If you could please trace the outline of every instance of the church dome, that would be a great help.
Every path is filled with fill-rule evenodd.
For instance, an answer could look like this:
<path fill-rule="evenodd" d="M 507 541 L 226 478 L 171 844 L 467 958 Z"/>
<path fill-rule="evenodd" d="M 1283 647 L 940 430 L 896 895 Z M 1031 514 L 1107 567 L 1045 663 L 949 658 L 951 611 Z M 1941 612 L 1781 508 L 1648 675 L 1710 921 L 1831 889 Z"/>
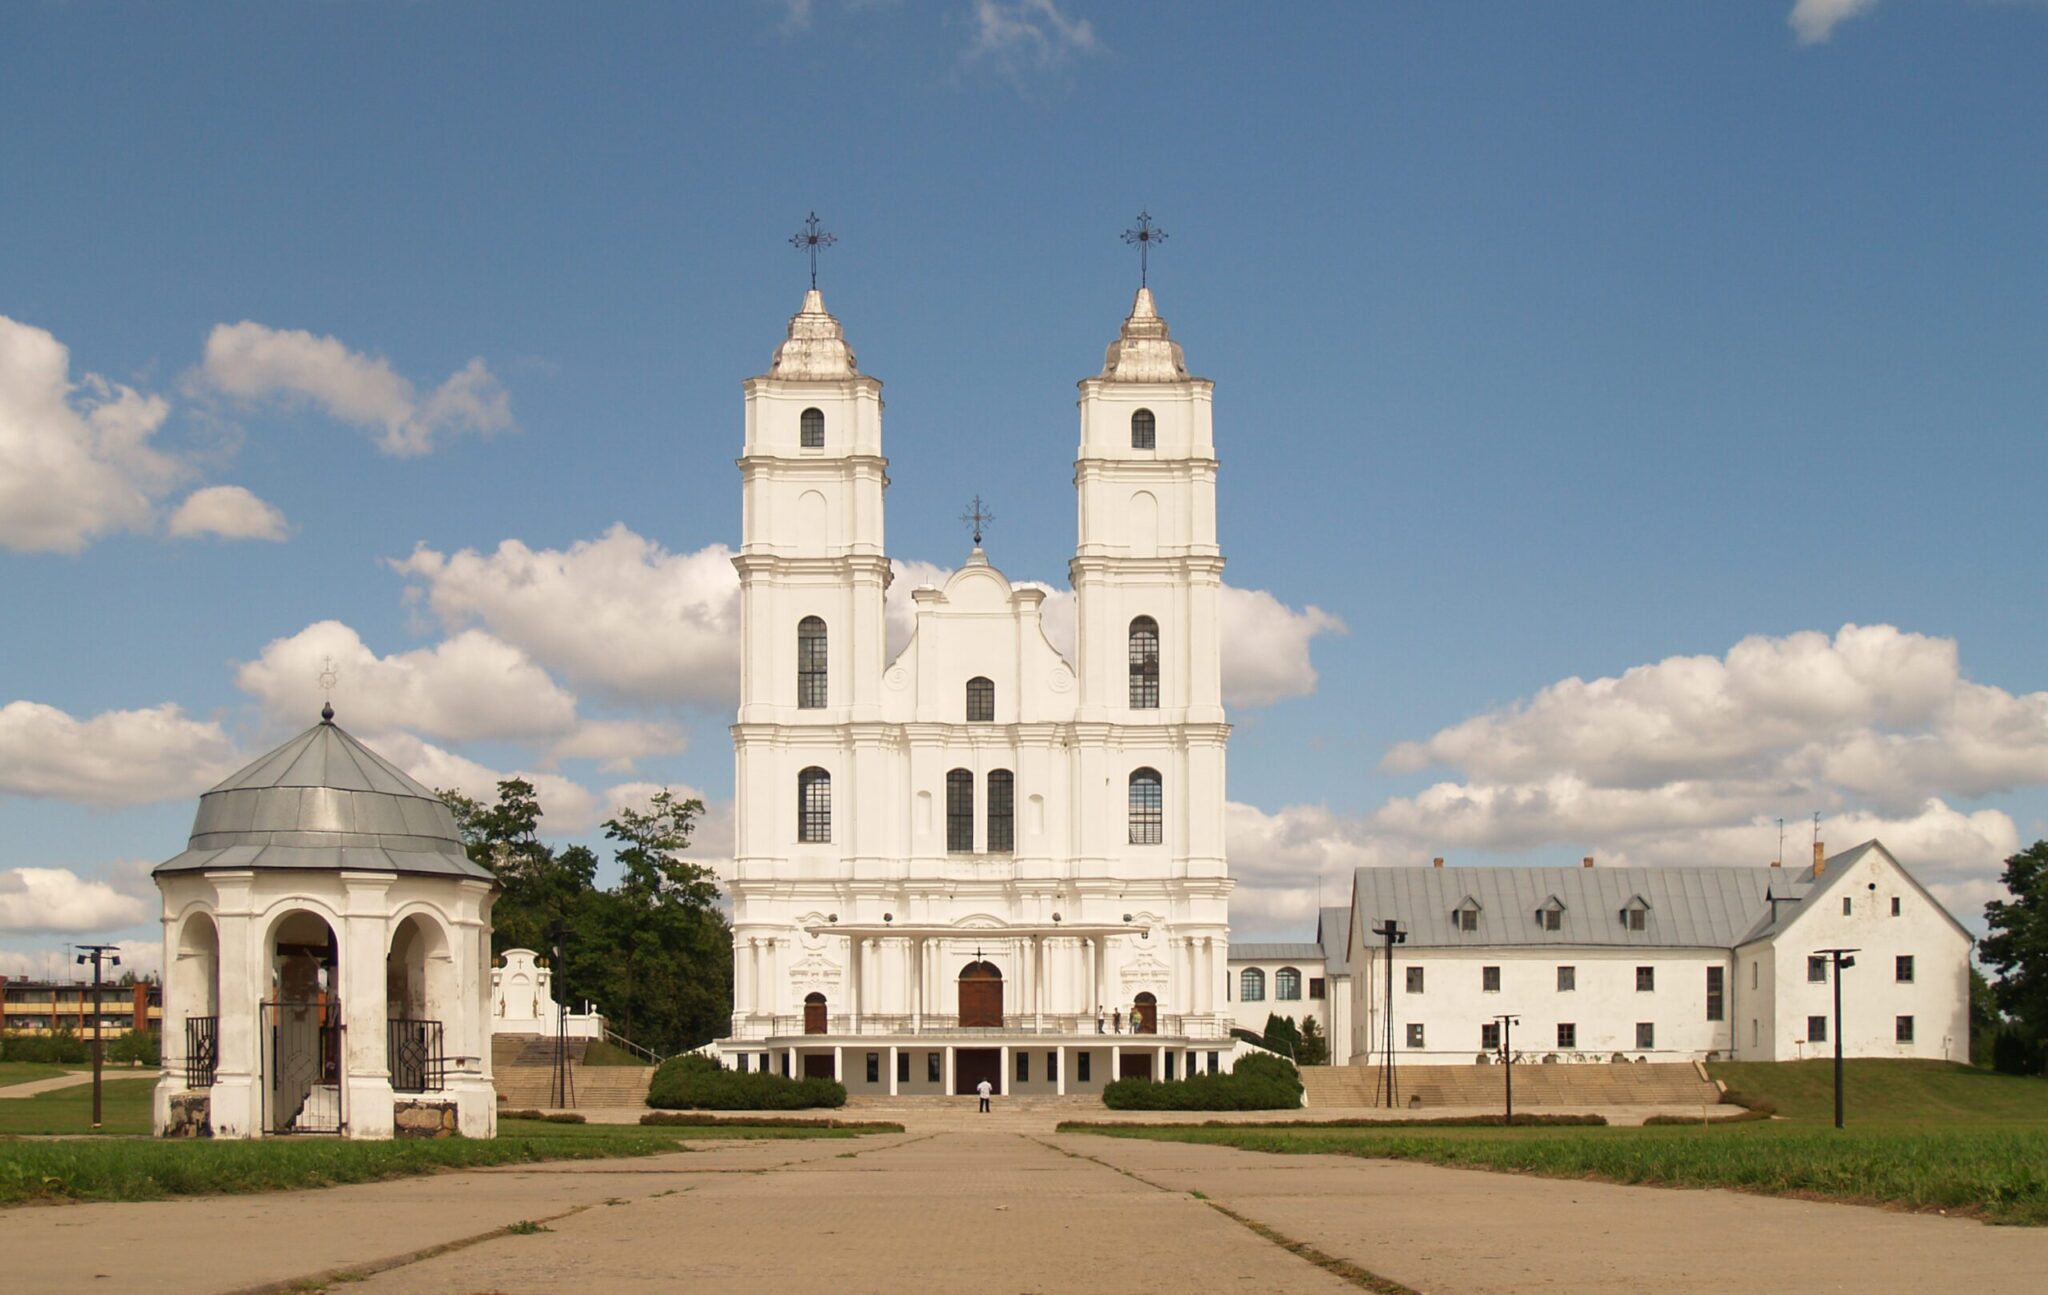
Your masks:
<path fill-rule="evenodd" d="M 452 812 L 433 793 L 332 723 L 332 708 L 324 708 L 322 721 L 202 794 L 187 850 L 155 868 L 154 873 L 256 869 L 392 872 L 493 880 L 489 871 L 467 858 Z"/>
<path fill-rule="evenodd" d="M 1188 380 L 1182 347 L 1170 339 L 1167 323 L 1158 313 L 1150 289 L 1142 286 L 1137 293 L 1131 313 L 1122 325 L 1119 337 L 1108 346 L 1100 378 L 1107 380 L 1125 382 L 1179 382 Z"/>
<path fill-rule="evenodd" d="M 776 348 L 767 377 L 797 380 L 833 380 L 858 377 L 856 357 L 845 340 L 842 324 L 825 309 L 820 292 L 814 287 L 807 292 L 800 310 L 790 321 L 786 340 Z"/>

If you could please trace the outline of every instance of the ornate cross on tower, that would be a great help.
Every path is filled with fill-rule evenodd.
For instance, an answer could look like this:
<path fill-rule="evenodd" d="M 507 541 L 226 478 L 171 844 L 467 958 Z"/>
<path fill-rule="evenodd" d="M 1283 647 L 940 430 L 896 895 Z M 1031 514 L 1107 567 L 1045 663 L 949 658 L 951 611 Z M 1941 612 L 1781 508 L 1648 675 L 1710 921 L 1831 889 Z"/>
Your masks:
<path fill-rule="evenodd" d="M 836 236 L 828 232 L 821 232 L 819 219 L 813 210 L 802 229 L 789 240 L 793 246 L 808 253 L 811 287 L 815 291 L 817 283 L 818 254 L 821 249 L 828 248 L 836 243 Z"/>
<path fill-rule="evenodd" d="M 331 696 L 338 679 L 335 663 L 331 656 L 323 659 L 322 667 L 318 677 L 318 682 L 323 692 L 323 706 L 321 712 L 323 721 L 331 722 L 334 714 L 331 704 Z"/>
<path fill-rule="evenodd" d="M 978 548 L 982 544 L 984 530 L 987 524 L 995 520 L 994 514 L 986 509 L 978 493 L 973 499 L 970 509 L 962 514 L 960 521 L 971 528 L 974 545 Z"/>
<path fill-rule="evenodd" d="M 1148 287 L 1149 250 L 1152 245 L 1165 241 L 1168 236 L 1165 231 L 1154 226 L 1148 212 L 1141 211 L 1136 226 L 1123 232 L 1121 236 L 1124 242 L 1139 246 L 1141 259 L 1141 287 Z"/>

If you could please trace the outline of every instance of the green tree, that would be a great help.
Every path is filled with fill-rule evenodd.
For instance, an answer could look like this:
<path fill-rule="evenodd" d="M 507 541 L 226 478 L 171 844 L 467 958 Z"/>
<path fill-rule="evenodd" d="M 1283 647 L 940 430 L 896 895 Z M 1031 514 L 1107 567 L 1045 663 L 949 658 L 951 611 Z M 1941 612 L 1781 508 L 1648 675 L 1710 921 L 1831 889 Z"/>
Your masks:
<path fill-rule="evenodd" d="M 1269 1015 L 1264 1031 L 1265 1047 L 1271 1051 L 1293 1059 L 1297 1054 L 1303 1037 L 1292 1018 L 1274 1013 Z"/>
<path fill-rule="evenodd" d="M 1970 984 L 1970 1007 L 1969 1014 L 1972 1064 L 1983 1066 L 1992 1066 L 1996 1038 L 2005 1025 L 2003 1012 L 1999 1009 L 1991 983 L 1974 965 L 1969 968 Z"/>
<path fill-rule="evenodd" d="M 1313 1014 L 1303 1016 L 1300 1026 L 1299 1040 L 1295 1053 L 1295 1059 L 1298 1065 L 1328 1065 L 1330 1060 L 1329 1044 Z"/>
<path fill-rule="evenodd" d="M 2043 1040 L 2048 1038 L 2048 839 L 2006 860 L 2002 881 L 2012 899 L 1992 901 L 1985 908 L 1990 932 L 1979 945 L 1980 960 L 1999 975 L 1991 990 L 1997 1005 L 2011 1021 L 2009 1031 L 2023 1046 L 2002 1048 L 2007 1057 L 2031 1057 L 2019 1063 L 2029 1070 L 2040 1068 Z"/>

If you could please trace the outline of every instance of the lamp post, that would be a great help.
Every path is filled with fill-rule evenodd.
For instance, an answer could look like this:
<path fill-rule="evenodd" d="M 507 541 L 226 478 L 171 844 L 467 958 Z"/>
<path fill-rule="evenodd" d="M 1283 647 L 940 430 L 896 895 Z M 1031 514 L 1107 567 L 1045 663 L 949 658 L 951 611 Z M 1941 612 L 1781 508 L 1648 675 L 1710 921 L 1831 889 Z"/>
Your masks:
<path fill-rule="evenodd" d="M 551 1078 L 550 1103 L 556 1110 L 574 1107 L 573 1077 L 566 1045 L 566 988 L 564 983 L 563 932 L 558 928 L 551 933 L 550 952 L 552 967 L 551 985 L 557 1008 L 557 1026 L 554 1064 Z"/>
<path fill-rule="evenodd" d="M 1841 972 L 1856 965 L 1852 955 L 1858 950 L 1851 948 L 1831 948 L 1818 951 L 1830 958 L 1832 966 L 1833 995 L 1834 1103 L 1834 1126 L 1838 1129 L 1844 1128 L 1844 1049 L 1842 1025 L 1842 1001 Z"/>
<path fill-rule="evenodd" d="M 1394 1027 L 1392 1013 L 1393 990 L 1392 975 L 1394 945 L 1405 942 L 1406 934 L 1394 919 L 1389 918 L 1373 929 L 1372 933 L 1383 938 L 1386 946 L 1385 1039 L 1382 1065 L 1384 1090 L 1387 1108 L 1394 1109 L 1396 1102 L 1393 1050 L 1394 1046 Z"/>
<path fill-rule="evenodd" d="M 1513 1125 L 1512 1080 L 1513 1053 L 1511 1044 L 1512 1026 L 1519 1022 L 1519 1016 L 1510 1014 L 1502 1014 L 1493 1018 L 1500 1026 L 1500 1043 L 1499 1054 L 1503 1063 L 1505 1083 L 1505 1124 Z"/>
<path fill-rule="evenodd" d="M 92 970 L 93 1032 L 93 1078 L 92 1129 L 98 1131 L 102 1125 L 102 1075 L 103 1055 L 101 1010 L 102 966 L 103 958 L 110 966 L 119 967 L 118 945 L 101 944 L 75 946 L 81 950 L 75 958 L 77 965 L 91 964 Z"/>

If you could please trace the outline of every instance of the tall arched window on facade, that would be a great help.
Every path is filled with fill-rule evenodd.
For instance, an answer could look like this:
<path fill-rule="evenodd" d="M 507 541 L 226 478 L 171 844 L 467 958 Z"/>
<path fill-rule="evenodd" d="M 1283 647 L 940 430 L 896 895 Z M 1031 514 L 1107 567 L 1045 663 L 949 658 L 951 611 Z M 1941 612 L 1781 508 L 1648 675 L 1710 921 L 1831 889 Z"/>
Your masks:
<path fill-rule="evenodd" d="M 1265 977 L 1263 971 L 1254 967 L 1249 967 L 1242 970 L 1240 986 L 1240 1000 L 1244 1002 L 1258 1002 L 1265 1000 Z"/>
<path fill-rule="evenodd" d="M 825 443 L 824 434 L 824 416 L 818 408 L 806 408 L 800 416 L 800 448 L 823 448 Z"/>
<path fill-rule="evenodd" d="M 1152 768 L 1140 768 L 1131 774 L 1129 780 L 1129 843 L 1136 845 L 1155 845 L 1163 842 L 1163 788 L 1161 775 Z"/>
<path fill-rule="evenodd" d="M 831 776 L 826 770 L 814 766 L 803 769 L 798 776 L 799 804 L 799 843 L 829 843 L 831 839 Z"/>
<path fill-rule="evenodd" d="M 987 776 L 987 818 L 986 851 L 993 853 L 1006 853 L 1014 850 L 1014 775 L 1010 770 L 992 770 Z"/>
<path fill-rule="evenodd" d="M 798 707 L 806 709 L 825 708 L 828 703 L 828 660 L 827 627 L 821 618 L 811 616 L 801 619 L 798 628 Z"/>
<path fill-rule="evenodd" d="M 974 776 L 969 770 L 957 768 L 948 772 L 946 780 L 947 812 L 947 849 L 951 852 L 974 852 Z"/>
<path fill-rule="evenodd" d="M 1131 421 L 1131 448 L 1150 450 L 1156 448 L 1156 419 L 1152 412 L 1146 409 L 1139 409 L 1133 413 Z"/>
<path fill-rule="evenodd" d="M 1139 616 L 1131 622 L 1129 630 L 1129 658 L 1130 706 L 1134 709 L 1157 709 L 1159 705 L 1159 631 L 1156 621 L 1148 616 Z"/>
<path fill-rule="evenodd" d="M 966 682 L 966 718 L 968 722 L 994 722 L 995 690 L 993 682 L 985 677 L 975 677 Z"/>
<path fill-rule="evenodd" d="M 1298 968 L 1284 967 L 1276 971 L 1274 978 L 1274 996 L 1277 1000 L 1298 1001 L 1301 997 L 1301 974 Z"/>

